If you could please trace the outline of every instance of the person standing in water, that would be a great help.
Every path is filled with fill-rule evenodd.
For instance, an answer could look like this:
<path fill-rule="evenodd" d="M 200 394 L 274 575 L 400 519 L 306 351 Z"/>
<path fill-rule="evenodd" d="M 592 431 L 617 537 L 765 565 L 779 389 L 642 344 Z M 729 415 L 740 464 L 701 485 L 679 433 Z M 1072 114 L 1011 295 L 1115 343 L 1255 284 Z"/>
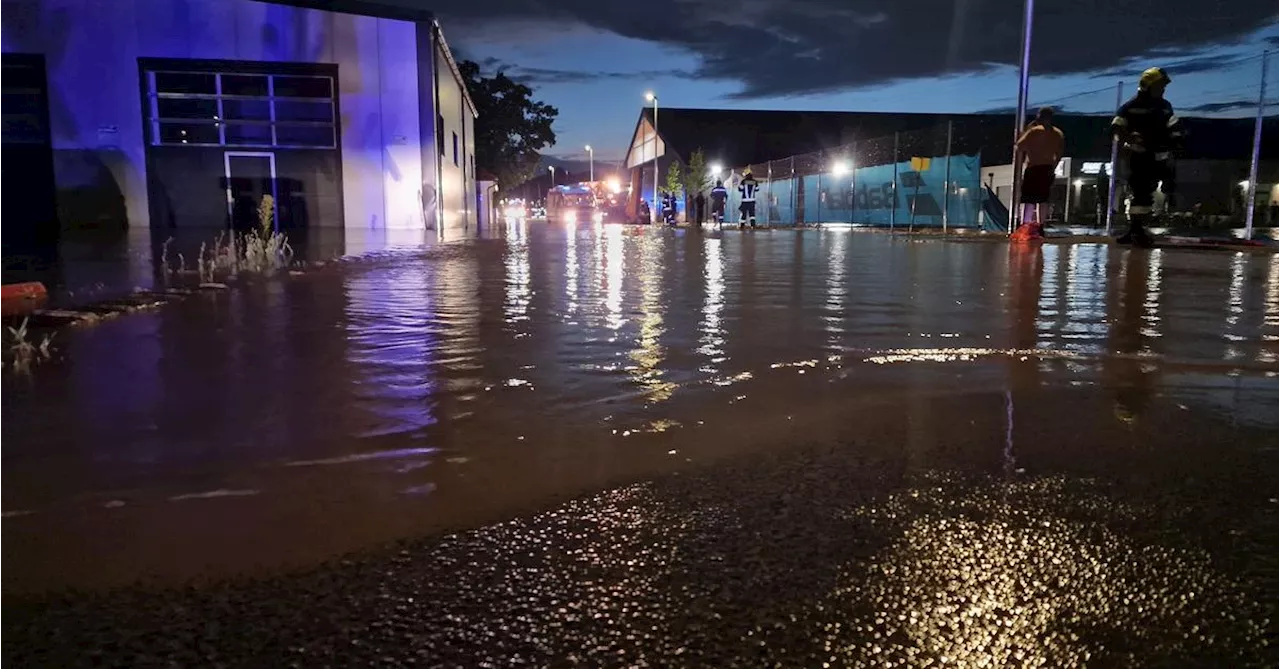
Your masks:
<path fill-rule="evenodd" d="M 738 187 L 741 200 L 739 207 L 740 217 L 740 229 L 745 229 L 749 221 L 751 228 L 756 228 L 756 198 L 759 188 L 759 184 L 754 178 L 749 167 L 743 172 L 743 177 Z"/>
<path fill-rule="evenodd" d="M 1063 132 L 1052 124 L 1053 108 L 1045 107 L 1040 109 L 1035 120 L 1016 142 L 1015 149 L 1017 156 L 1015 162 L 1021 166 L 1025 164 L 1021 184 L 1021 201 L 1023 205 L 1022 225 L 1032 225 L 1025 233 L 1032 237 L 1043 237 L 1041 210 L 1043 204 L 1049 201 L 1055 177 L 1055 170 L 1064 153 L 1065 139 Z"/>
<path fill-rule="evenodd" d="M 1117 239 L 1118 243 L 1150 248 L 1155 243 L 1146 230 L 1152 211 L 1155 191 L 1159 186 L 1167 195 L 1174 192 L 1173 153 L 1183 147 L 1185 132 L 1171 105 L 1163 96 L 1171 79 L 1161 68 L 1153 67 L 1144 71 L 1140 77 L 1138 93 L 1119 108 L 1111 124 L 1111 133 L 1124 147 L 1129 169 L 1128 185 L 1132 193 L 1129 210 L 1129 230 Z"/>
<path fill-rule="evenodd" d="M 715 185 L 711 190 L 710 196 L 711 202 L 712 217 L 715 223 L 719 226 L 723 225 L 728 192 L 721 179 L 717 179 Z"/>

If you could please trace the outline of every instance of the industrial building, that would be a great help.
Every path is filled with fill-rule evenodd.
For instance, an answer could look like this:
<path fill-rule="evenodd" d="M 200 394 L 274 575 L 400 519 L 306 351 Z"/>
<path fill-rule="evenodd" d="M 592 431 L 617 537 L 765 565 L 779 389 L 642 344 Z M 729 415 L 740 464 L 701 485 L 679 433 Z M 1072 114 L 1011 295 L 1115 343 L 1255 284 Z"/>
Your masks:
<path fill-rule="evenodd" d="M 12 240 L 47 239 L 69 229 L 129 229 L 244 228 L 256 224 L 256 209 L 266 195 L 273 195 L 275 226 L 284 231 L 313 229 L 436 230 L 444 238 L 474 231 L 478 215 L 473 126 L 477 114 L 439 24 L 430 13 L 367 0 L 3 0 L 4 230 L 6 252 Z"/>

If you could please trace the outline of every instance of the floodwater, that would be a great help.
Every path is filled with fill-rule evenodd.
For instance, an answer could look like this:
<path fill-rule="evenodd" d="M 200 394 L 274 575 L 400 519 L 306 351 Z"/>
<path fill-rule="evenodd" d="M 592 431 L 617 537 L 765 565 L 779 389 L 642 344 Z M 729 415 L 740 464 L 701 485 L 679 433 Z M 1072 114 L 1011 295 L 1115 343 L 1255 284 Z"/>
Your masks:
<path fill-rule="evenodd" d="M 1087 478 L 1134 465 L 1133 452 L 1213 453 L 1212 460 L 1269 464 L 1257 488 L 1239 492 L 1243 511 L 1274 513 L 1280 270 L 1275 254 L 1142 251 L 1085 244 L 1020 248 L 1001 243 L 933 240 L 837 230 L 722 232 L 510 222 L 486 238 L 371 254 L 292 276 L 263 279 L 55 336 L 55 358 L 25 377 L 6 374 L 3 390 L 4 587 L 9 591 L 244 574 L 303 566 L 400 538 L 483 526 L 666 472 L 746 459 L 815 442 L 897 452 L 909 469 L 1010 475 L 1065 474 Z"/>

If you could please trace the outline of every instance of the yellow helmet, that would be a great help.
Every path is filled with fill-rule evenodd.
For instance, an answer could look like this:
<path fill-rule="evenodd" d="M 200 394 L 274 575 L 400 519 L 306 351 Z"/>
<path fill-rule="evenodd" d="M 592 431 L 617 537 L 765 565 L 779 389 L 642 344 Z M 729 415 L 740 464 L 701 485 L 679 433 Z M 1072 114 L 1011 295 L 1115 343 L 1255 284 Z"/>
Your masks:
<path fill-rule="evenodd" d="M 1172 80 L 1163 69 L 1158 67 L 1153 67 L 1145 70 L 1141 75 L 1139 81 L 1139 87 L 1145 89 L 1159 83 L 1169 84 Z"/>
<path fill-rule="evenodd" d="M 751 167 L 748 167 L 744 169 L 743 173 L 743 177 L 750 177 L 752 176 L 752 172 L 750 168 Z"/>

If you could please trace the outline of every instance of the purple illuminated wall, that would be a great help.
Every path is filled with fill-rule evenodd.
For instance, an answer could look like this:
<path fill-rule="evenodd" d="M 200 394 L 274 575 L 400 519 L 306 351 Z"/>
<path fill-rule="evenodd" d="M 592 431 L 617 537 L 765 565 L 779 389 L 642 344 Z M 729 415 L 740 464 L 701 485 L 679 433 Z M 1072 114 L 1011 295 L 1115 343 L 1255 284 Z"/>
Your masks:
<path fill-rule="evenodd" d="M 434 92 L 420 88 L 420 82 L 435 79 L 459 96 L 459 85 L 451 67 L 421 78 L 419 71 L 446 62 L 441 43 L 420 51 L 418 41 L 433 35 L 413 22 L 352 15 L 245 0 L 2 0 L 4 52 L 45 54 L 48 65 L 51 125 L 59 200 L 84 196 L 123 199 L 130 227 L 148 226 L 142 101 L 137 71 L 139 57 L 338 63 L 345 221 L 315 221 L 316 226 L 357 228 L 418 229 L 437 227 L 431 207 L 424 217 L 423 192 L 439 189 L 442 178 L 421 145 L 435 147 L 434 124 L 420 124 L 420 117 L 434 118 L 420 107 L 433 107 Z M 463 104 L 440 108 L 447 125 L 471 131 L 471 114 Z M 445 171 L 443 192 L 462 191 L 462 178 Z M 469 217 L 444 223 L 466 223 L 474 220 L 474 205 Z M 423 50 L 437 57 L 419 58 Z"/>

